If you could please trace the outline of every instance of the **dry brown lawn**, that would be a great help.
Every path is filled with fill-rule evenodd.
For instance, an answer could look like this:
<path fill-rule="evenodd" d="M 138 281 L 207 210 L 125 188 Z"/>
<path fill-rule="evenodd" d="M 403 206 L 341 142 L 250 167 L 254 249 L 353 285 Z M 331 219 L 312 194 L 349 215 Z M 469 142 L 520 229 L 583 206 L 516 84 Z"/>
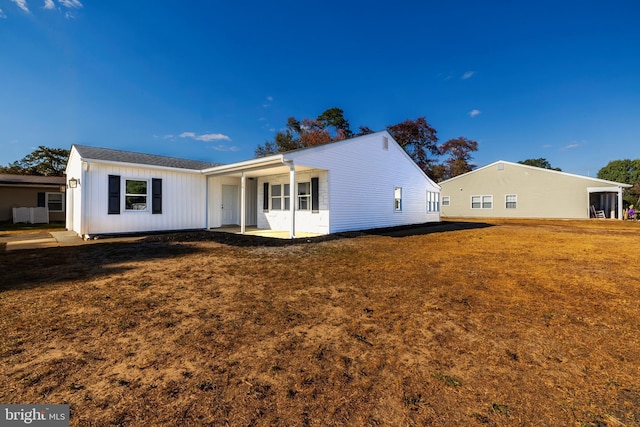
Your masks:
<path fill-rule="evenodd" d="M 105 242 L 86 246 L 0 253 L 0 403 L 70 403 L 72 426 L 188 426 L 213 425 L 248 426 L 407 426 L 411 425 L 474 426 L 640 426 L 640 288 L 638 281 L 640 250 L 640 223 L 603 220 L 567 221 L 502 221 L 461 225 L 452 223 L 390 233 L 354 233 L 329 240 L 267 246 L 260 240 L 250 241 L 208 233 L 165 235 L 134 243 Z"/>

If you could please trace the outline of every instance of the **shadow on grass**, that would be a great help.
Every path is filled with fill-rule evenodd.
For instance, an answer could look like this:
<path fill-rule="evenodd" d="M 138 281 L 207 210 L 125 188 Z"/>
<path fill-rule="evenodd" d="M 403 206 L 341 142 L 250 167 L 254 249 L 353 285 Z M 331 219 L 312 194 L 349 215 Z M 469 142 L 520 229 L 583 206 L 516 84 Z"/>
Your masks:
<path fill-rule="evenodd" d="M 9 290 L 33 288 L 70 280 L 82 281 L 91 278 L 125 273 L 132 268 L 116 264 L 154 259 L 165 259 L 197 253 L 203 250 L 187 243 L 202 241 L 211 241 L 235 247 L 271 247 L 312 244 L 327 241 L 354 238 L 370 235 L 384 236 L 398 238 L 489 227 L 492 225 L 483 223 L 445 222 L 431 223 L 339 233 L 316 237 L 295 239 L 280 239 L 250 235 L 243 235 L 223 232 L 193 231 L 155 234 L 133 242 L 111 242 L 107 240 L 97 244 L 63 247 L 56 247 L 0 252 L 0 292 Z"/>
<path fill-rule="evenodd" d="M 252 235 L 244 235 L 219 231 L 214 232 L 206 231 L 194 231 L 158 234 L 144 238 L 145 242 L 180 242 L 211 241 L 232 246 L 245 247 L 277 247 L 315 243 L 373 235 L 392 237 L 396 238 L 429 234 L 491 227 L 491 224 L 471 222 L 452 222 L 445 221 L 437 223 L 427 223 L 393 227 L 372 229 L 359 231 L 341 232 L 321 236 L 292 239 L 282 239 Z"/>
<path fill-rule="evenodd" d="M 124 273 L 132 268 L 114 264 L 152 259 L 163 259 L 195 253 L 199 251 L 196 247 L 177 243 L 157 242 L 141 242 L 104 242 L 97 244 L 76 246 L 29 249 L 5 252 L 0 252 L 0 292 L 15 289 L 26 289 L 54 284 L 61 281 L 76 280 L 81 281 L 90 278 Z"/>

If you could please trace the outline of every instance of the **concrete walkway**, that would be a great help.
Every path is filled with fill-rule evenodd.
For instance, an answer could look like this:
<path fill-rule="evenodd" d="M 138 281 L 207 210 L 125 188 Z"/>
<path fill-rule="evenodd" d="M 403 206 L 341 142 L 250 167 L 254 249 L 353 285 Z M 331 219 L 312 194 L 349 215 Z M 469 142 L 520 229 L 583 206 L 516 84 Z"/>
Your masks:
<path fill-rule="evenodd" d="M 87 243 L 78 236 L 75 232 L 69 231 L 59 231 L 55 232 L 38 232 L 8 235 L 0 237 L 0 243 L 6 243 L 5 250 L 10 251 L 24 249 L 31 249 L 52 247 L 81 245 Z"/>

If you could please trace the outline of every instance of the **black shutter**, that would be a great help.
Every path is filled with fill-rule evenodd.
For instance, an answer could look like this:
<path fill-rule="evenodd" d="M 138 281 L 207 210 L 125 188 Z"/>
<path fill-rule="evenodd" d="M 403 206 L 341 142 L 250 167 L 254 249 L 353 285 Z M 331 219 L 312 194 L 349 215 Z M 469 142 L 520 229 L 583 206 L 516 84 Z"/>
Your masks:
<path fill-rule="evenodd" d="M 120 214 L 120 186 L 121 188 L 120 181 L 121 183 L 120 176 L 114 175 L 108 175 L 108 214 Z"/>
<path fill-rule="evenodd" d="M 46 196 L 44 192 L 38 192 L 37 195 L 37 207 L 46 207 Z"/>
<path fill-rule="evenodd" d="M 269 210 L 269 184 L 270 183 L 267 182 L 263 183 L 263 211 L 265 211 L 265 212 Z"/>
<path fill-rule="evenodd" d="M 152 214 L 162 214 L 162 179 L 152 178 Z"/>
<path fill-rule="evenodd" d="M 315 177 L 316 178 L 311 178 L 311 201 L 312 213 L 318 213 L 319 211 L 319 178 Z"/>

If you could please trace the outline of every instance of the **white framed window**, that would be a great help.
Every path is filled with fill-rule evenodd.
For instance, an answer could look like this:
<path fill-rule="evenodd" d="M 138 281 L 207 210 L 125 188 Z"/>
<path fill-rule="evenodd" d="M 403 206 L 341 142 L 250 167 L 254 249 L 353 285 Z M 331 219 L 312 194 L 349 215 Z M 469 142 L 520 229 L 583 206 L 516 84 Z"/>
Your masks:
<path fill-rule="evenodd" d="M 493 209 L 493 195 L 478 195 L 476 196 L 471 196 L 471 209 Z"/>
<path fill-rule="evenodd" d="M 148 192 L 149 186 L 147 180 L 131 179 L 125 179 L 125 211 L 148 211 Z"/>
<path fill-rule="evenodd" d="M 430 192 L 430 190 L 427 194 L 427 211 L 430 212 L 438 212 L 439 210 L 440 198 L 440 193 L 436 192 Z"/>
<path fill-rule="evenodd" d="M 394 190 L 394 212 L 398 212 L 402 211 L 402 187 L 395 187 Z"/>
<path fill-rule="evenodd" d="M 442 196 L 442 206 L 450 206 L 450 196 Z"/>
<path fill-rule="evenodd" d="M 63 193 L 55 192 L 47 192 L 46 195 L 46 206 L 50 212 L 64 212 L 64 197 Z"/>
<path fill-rule="evenodd" d="M 517 207 L 517 195 L 513 194 L 509 194 L 505 196 L 505 205 L 506 209 L 516 209 Z"/>
<path fill-rule="evenodd" d="M 298 185 L 298 191 L 297 193 L 298 201 L 297 210 L 311 210 L 311 182 L 299 182 Z"/>
<path fill-rule="evenodd" d="M 271 209 L 274 210 L 282 210 L 282 188 L 280 184 L 276 184 L 271 186 Z"/>
<path fill-rule="evenodd" d="M 271 187 L 271 210 L 290 210 L 290 197 L 289 192 L 290 184 L 272 184 Z"/>

